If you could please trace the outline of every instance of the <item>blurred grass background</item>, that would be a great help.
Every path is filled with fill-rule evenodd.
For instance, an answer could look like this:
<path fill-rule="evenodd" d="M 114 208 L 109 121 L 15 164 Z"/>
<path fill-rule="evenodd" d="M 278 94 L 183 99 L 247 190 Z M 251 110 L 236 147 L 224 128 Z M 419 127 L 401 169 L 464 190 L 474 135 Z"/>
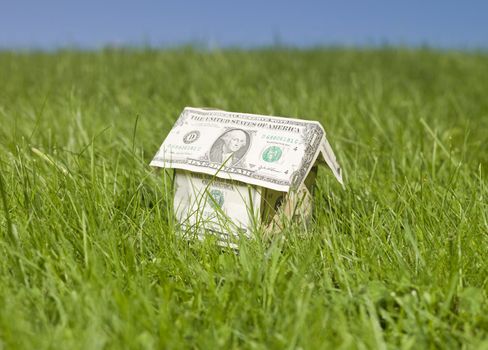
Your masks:
<path fill-rule="evenodd" d="M 355 50 L 338 49 L 296 50 L 289 49 L 202 51 L 186 48 L 171 50 L 105 50 L 94 52 L 61 51 L 54 53 L 0 53 L 0 252 L 0 348 L 217 348 L 365 348 L 488 347 L 488 211 L 486 170 L 488 163 L 488 57 L 487 53 L 397 49 Z M 153 172 L 147 165 L 184 106 L 203 106 L 235 111 L 315 119 L 323 124 L 345 174 L 346 190 L 342 190 L 325 168 L 319 172 L 314 221 L 307 230 L 289 225 L 281 237 L 269 242 L 258 239 L 242 242 L 240 254 L 221 251 L 212 240 L 189 243 L 177 237 L 171 210 L 171 191 L 167 174 Z"/>

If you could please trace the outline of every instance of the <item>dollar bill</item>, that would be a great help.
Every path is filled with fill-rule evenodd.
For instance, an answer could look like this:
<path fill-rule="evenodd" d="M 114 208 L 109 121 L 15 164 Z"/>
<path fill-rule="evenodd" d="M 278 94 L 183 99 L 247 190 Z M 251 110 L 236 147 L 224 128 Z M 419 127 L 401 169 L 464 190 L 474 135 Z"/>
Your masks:
<path fill-rule="evenodd" d="M 251 238 L 256 229 L 263 229 L 259 232 L 270 235 L 281 232 L 283 225 L 282 219 L 286 218 L 297 223 L 305 224 L 311 216 L 312 202 L 308 181 L 313 182 L 315 177 L 316 167 L 314 167 L 313 173 L 308 176 L 306 182 L 296 191 L 285 193 L 253 185 L 248 185 L 239 181 L 221 179 L 210 175 L 180 170 L 176 170 L 174 181 L 174 213 L 180 227 L 179 233 L 190 239 L 197 237 L 203 239 L 206 234 L 212 234 L 217 237 L 217 241 L 220 245 L 237 248 L 237 243 L 241 237 Z"/>
<path fill-rule="evenodd" d="M 250 186 L 237 181 L 222 179 L 209 175 L 178 170 L 175 176 L 174 186 L 175 190 L 174 201 L 174 209 L 175 215 L 183 230 L 191 235 L 209 231 L 215 233 L 220 241 L 228 242 L 242 235 L 250 237 L 252 229 L 260 224 L 261 190 L 255 186 Z"/>
<path fill-rule="evenodd" d="M 152 161 L 151 166 L 179 169 L 208 174 L 219 178 L 236 180 L 286 193 L 293 188 L 298 188 L 303 182 L 311 168 L 320 155 L 332 170 L 335 177 L 342 183 L 341 170 L 326 139 L 324 130 L 318 122 L 305 120 L 212 110 L 186 107 L 183 111 Z"/>

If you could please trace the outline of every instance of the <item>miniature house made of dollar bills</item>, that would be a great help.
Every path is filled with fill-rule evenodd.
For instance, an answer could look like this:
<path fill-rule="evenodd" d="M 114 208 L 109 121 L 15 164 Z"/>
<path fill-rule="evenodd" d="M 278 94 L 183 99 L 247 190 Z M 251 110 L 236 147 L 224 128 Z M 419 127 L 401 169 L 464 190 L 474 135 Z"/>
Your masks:
<path fill-rule="evenodd" d="M 279 231 L 283 218 L 306 220 L 311 215 L 312 203 L 312 192 L 317 172 L 317 166 L 322 163 L 329 166 L 337 180 L 342 184 L 341 170 L 326 137 L 325 131 L 319 122 L 296 119 L 230 112 L 212 109 L 191 108 L 187 107 L 183 111 L 151 162 L 151 166 L 174 169 L 174 213 L 184 232 L 201 235 L 207 232 L 217 233 L 220 239 L 233 239 L 242 235 L 249 236 L 255 227 L 264 227 L 265 232 Z"/>

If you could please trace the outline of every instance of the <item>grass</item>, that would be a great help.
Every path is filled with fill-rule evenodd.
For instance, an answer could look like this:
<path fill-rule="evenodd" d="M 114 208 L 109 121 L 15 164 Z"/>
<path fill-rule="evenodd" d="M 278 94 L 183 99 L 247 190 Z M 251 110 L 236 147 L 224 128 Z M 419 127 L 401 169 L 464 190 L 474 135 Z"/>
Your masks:
<path fill-rule="evenodd" d="M 141 348 L 381 348 L 488 348 L 488 95 L 488 54 L 480 53 L 439 52 L 427 50 L 279 50 L 198 52 L 187 48 L 167 51 L 108 50 L 96 52 L 0 53 L 0 348 L 62 349 Z M 242 241 L 240 254 L 220 250 L 212 239 L 189 243 L 177 237 L 172 212 L 169 174 L 153 172 L 147 165 L 182 109 L 186 106 L 211 106 L 233 111 L 301 117 L 320 120 L 345 172 L 346 187 L 344 191 L 326 169 L 319 170 L 313 221 L 307 231 L 290 224 L 283 230 L 283 239 Z"/>

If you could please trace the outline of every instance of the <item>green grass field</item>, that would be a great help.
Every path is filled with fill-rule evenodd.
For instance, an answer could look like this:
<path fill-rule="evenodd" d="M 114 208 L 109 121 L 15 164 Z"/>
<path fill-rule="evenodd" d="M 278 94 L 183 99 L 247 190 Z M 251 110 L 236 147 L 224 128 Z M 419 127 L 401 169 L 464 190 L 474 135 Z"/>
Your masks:
<path fill-rule="evenodd" d="M 48 349 L 163 348 L 359 348 L 475 348 L 488 349 L 488 53 L 439 52 L 427 50 L 270 50 L 201 52 L 187 48 L 166 51 L 108 50 L 96 52 L 0 53 L 0 349 Z M 313 223 L 306 230 L 291 224 L 272 242 L 258 239 L 242 242 L 239 255 L 218 248 L 213 239 L 188 243 L 176 235 L 168 174 L 154 172 L 148 164 L 184 106 L 207 106 L 233 111 L 289 116 L 320 120 L 344 170 L 346 187 L 344 191 L 325 167 L 319 171 Z"/>

